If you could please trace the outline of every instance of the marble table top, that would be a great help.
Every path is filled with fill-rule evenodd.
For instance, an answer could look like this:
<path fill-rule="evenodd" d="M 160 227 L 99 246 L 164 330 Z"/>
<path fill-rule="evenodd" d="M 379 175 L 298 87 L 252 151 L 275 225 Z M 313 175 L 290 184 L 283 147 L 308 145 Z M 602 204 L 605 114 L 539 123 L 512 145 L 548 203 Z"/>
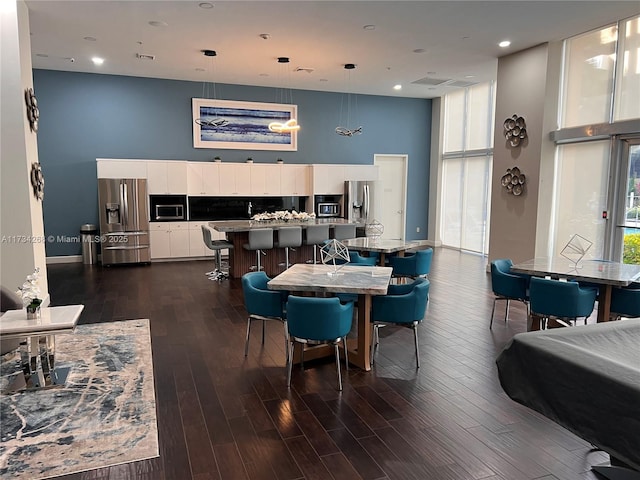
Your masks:
<path fill-rule="evenodd" d="M 84 307 L 83 305 L 71 305 L 65 306 L 47 307 L 41 308 L 41 314 L 39 318 L 35 319 L 27 319 L 25 309 L 17 310 L 7 310 L 0 318 L 0 337 L 6 338 L 18 336 L 37 335 L 44 335 L 69 332 L 73 331 Z"/>
<path fill-rule="evenodd" d="M 392 239 L 375 239 L 372 237 L 357 237 L 359 238 L 348 239 L 340 241 L 347 247 L 356 250 L 375 252 L 390 253 L 412 249 L 428 248 L 430 242 L 426 240 L 418 240 L 408 241 Z"/>
<path fill-rule="evenodd" d="M 334 270 L 334 266 L 318 264 L 295 264 L 268 282 L 268 288 L 274 290 L 306 291 L 313 292 L 348 293 L 356 294 L 385 295 L 391 278 L 392 268 L 388 267 L 357 266 L 347 264 L 339 268 L 337 275 L 330 275 Z"/>
<path fill-rule="evenodd" d="M 592 260 L 582 260 L 576 264 L 564 258 L 536 258 L 513 265 L 510 269 L 514 272 L 540 276 L 547 275 L 558 278 L 568 278 L 596 283 L 620 286 L 626 286 L 640 278 L 640 265 L 631 265 L 615 262 Z"/>
<path fill-rule="evenodd" d="M 342 218 L 319 218 L 303 221 L 264 221 L 242 220 L 212 221 L 207 224 L 216 231 L 225 232 L 245 232 L 253 229 L 266 228 L 278 229 L 282 227 L 299 226 L 304 228 L 311 225 L 327 225 L 331 226 L 335 225 L 354 224 L 358 227 L 364 227 L 365 224 L 360 222 L 350 222 Z"/>

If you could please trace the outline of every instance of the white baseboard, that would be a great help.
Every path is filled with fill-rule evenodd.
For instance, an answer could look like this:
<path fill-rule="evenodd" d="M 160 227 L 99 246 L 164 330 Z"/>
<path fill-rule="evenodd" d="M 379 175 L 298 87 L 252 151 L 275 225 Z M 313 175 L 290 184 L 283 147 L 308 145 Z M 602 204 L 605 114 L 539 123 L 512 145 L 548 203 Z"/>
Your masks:
<path fill-rule="evenodd" d="M 69 256 L 60 256 L 46 257 L 46 265 L 53 264 L 76 263 L 82 263 L 82 255 L 71 255 Z"/>

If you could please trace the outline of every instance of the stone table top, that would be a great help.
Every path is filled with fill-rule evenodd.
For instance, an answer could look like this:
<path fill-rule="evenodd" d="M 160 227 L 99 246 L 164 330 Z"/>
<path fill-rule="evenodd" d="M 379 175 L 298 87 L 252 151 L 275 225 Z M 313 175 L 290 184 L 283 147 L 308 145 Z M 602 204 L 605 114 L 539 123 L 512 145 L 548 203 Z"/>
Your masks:
<path fill-rule="evenodd" d="M 369 237 L 357 237 L 359 238 L 347 239 L 341 241 L 344 245 L 352 249 L 374 252 L 390 253 L 412 249 L 419 249 L 429 247 L 431 242 L 424 240 L 417 240 L 409 241 L 390 239 L 385 239 Z"/>
<path fill-rule="evenodd" d="M 216 231 L 225 232 L 245 232 L 253 229 L 266 228 L 278 229 L 282 227 L 299 226 L 303 228 L 312 225 L 327 225 L 331 226 L 349 224 L 354 224 L 358 227 L 362 227 L 366 224 L 359 222 L 353 222 L 340 218 L 323 218 L 319 219 L 314 219 L 303 221 L 265 221 L 243 220 L 212 221 L 207 224 Z"/>
<path fill-rule="evenodd" d="M 640 278 L 640 265 L 632 265 L 615 262 L 592 260 L 581 260 L 576 264 L 567 259 L 555 257 L 557 258 L 536 258 L 512 265 L 511 270 L 518 273 L 523 273 L 536 276 L 542 276 L 549 275 L 556 278 L 563 278 L 617 286 L 626 286 Z"/>
<path fill-rule="evenodd" d="M 338 267 L 337 274 L 332 274 L 334 270 L 334 265 L 310 264 L 295 264 L 268 282 L 268 288 L 274 290 L 280 290 L 358 294 L 373 295 L 386 295 L 393 268 L 387 267 L 357 266 L 348 264 Z"/>

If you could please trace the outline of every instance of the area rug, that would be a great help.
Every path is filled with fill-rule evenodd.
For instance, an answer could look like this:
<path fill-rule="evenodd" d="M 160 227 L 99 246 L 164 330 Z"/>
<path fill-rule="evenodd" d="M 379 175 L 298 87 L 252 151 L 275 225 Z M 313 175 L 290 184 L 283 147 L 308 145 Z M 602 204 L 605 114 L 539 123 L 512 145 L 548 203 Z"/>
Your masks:
<path fill-rule="evenodd" d="M 56 337 L 56 366 L 72 368 L 63 387 L 0 396 L 0 478 L 42 479 L 150 458 L 158 456 L 158 443 L 149 320 L 143 319 L 78 326 L 75 333 Z M 16 363 L 17 354 L 3 356 L 3 374 L 7 373 L 8 364 Z"/>

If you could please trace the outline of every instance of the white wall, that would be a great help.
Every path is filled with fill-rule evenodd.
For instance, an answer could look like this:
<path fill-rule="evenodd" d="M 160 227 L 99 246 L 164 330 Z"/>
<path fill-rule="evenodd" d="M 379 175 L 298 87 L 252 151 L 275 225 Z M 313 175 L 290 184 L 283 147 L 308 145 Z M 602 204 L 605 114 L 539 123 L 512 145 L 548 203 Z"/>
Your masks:
<path fill-rule="evenodd" d="M 38 162 L 37 137 L 29 128 L 24 97 L 25 90 L 33 87 L 28 9 L 23 1 L 0 1 L 0 79 L 1 83 L 0 116 L 2 123 L 0 142 L 0 232 L 2 240 L 0 244 L 0 283 L 10 289 L 16 289 L 35 268 L 39 266 L 41 274 L 39 284 L 44 299 L 48 301 L 42 203 L 34 197 L 30 182 L 31 163 Z"/>

